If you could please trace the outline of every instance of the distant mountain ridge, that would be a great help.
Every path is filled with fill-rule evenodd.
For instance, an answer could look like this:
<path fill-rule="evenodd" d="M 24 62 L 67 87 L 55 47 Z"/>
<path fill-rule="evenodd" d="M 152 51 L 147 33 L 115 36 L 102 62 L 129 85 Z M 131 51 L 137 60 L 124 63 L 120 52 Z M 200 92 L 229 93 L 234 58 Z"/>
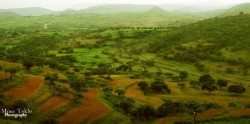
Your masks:
<path fill-rule="evenodd" d="M 210 18 L 223 15 L 234 15 L 239 13 L 240 12 L 250 13 L 250 3 L 242 3 L 244 4 L 239 4 L 232 7 L 228 9 L 218 9 L 210 11 L 203 11 L 208 9 L 210 8 L 206 8 L 202 9 L 202 7 L 196 7 L 180 5 L 172 5 L 174 6 L 166 5 L 146 5 L 126 4 L 110 4 L 93 6 L 85 9 L 77 10 L 71 9 L 67 9 L 63 11 L 54 11 L 47 9 L 39 7 L 22 8 L 6 9 L 0 9 L 0 12 L 9 12 L 14 13 L 18 15 L 25 16 L 37 16 L 53 14 L 53 15 L 64 14 L 108 14 L 129 13 L 140 13 L 144 12 L 151 13 L 164 13 L 181 14 L 185 14 L 194 15 L 198 17 L 205 18 Z"/>
<path fill-rule="evenodd" d="M 79 10 L 78 13 L 90 13 L 107 14 L 124 13 L 127 12 L 144 12 L 149 10 L 155 6 L 153 5 L 144 5 L 128 4 L 110 4 L 106 5 L 101 5 L 95 6 L 85 9 Z"/>
<path fill-rule="evenodd" d="M 12 12 L 0 12 L 0 17 L 18 17 L 21 16 L 17 14 Z"/>
<path fill-rule="evenodd" d="M 57 11 L 54 11 L 47 9 L 39 7 L 30 7 L 28 8 L 21 8 L 5 9 L 1 9 L 0 12 L 10 12 L 15 13 L 22 16 L 37 16 L 51 14 L 55 13 Z"/>

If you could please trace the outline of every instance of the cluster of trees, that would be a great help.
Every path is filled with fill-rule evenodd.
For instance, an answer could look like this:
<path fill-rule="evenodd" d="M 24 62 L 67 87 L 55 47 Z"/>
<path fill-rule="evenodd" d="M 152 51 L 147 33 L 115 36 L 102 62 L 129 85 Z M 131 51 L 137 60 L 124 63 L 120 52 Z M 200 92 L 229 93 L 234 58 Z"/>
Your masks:
<path fill-rule="evenodd" d="M 207 90 L 209 93 L 213 91 L 218 90 L 218 86 L 220 88 L 227 87 L 228 83 L 228 81 L 227 80 L 219 79 L 216 81 L 212 76 L 208 74 L 206 74 L 202 75 L 199 79 L 199 81 L 190 81 L 190 85 L 195 86 L 200 86 L 202 90 Z M 235 93 L 236 95 L 242 93 L 244 93 L 246 91 L 246 87 L 245 89 L 242 85 L 239 84 L 235 84 L 237 85 L 230 85 L 228 88 L 228 92 L 231 93 Z"/>
<path fill-rule="evenodd" d="M 151 88 L 150 85 L 145 81 L 141 81 L 137 83 L 137 86 L 141 88 L 141 90 L 145 93 L 143 94 L 147 94 L 148 93 L 150 88 L 155 92 L 158 93 L 168 94 L 171 93 L 171 89 L 169 89 L 169 88 L 164 81 L 165 80 L 155 79 L 156 80 L 151 83 Z"/>
<path fill-rule="evenodd" d="M 184 101 L 179 101 L 163 100 L 166 102 L 163 104 L 157 109 L 153 108 L 150 104 L 142 105 L 136 104 L 134 100 L 130 98 L 126 98 L 124 95 L 124 91 L 122 90 L 115 90 L 118 94 L 118 96 L 112 94 L 112 89 L 111 89 L 107 87 L 103 90 L 105 94 L 105 99 L 107 99 L 112 105 L 125 114 L 140 120 L 147 121 L 153 120 L 157 118 L 167 117 L 168 116 L 173 116 L 182 113 L 188 113 L 192 114 L 195 113 L 195 119 L 198 113 L 214 108 L 218 108 L 222 107 L 215 103 L 206 103 L 202 104 L 196 101 L 190 100 L 192 101 L 182 102 Z M 147 84 L 146 86 L 144 81 L 138 83 L 138 85 L 145 90 L 147 90 Z"/>

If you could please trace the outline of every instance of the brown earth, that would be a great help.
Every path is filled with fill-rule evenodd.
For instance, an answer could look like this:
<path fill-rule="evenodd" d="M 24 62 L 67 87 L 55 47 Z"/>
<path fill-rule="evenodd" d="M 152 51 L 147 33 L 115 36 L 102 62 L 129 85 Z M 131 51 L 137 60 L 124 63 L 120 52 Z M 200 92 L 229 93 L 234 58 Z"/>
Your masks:
<path fill-rule="evenodd" d="M 163 101 L 157 97 L 149 96 L 145 96 L 141 90 L 137 85 L 136 83 L 132 86 L 131 86 L 126 90 L 125 95 L 125 96 L 129 98 L 133 98 L 136 101 L 141 104 L 151 104 L 154 108 L 158 108 L 162 103 L 163 105 Z"/>
<path fill-rule="evenodd" d="M 9 62 L 5 61 L 0 61 L 0 65 L 9 66 L 18 66 L 22 68 L 24 68 L 24 66 L 22 64 L 18 63 Z"/>
<path fill-rule="evenodd" d="M 21 99 L 27 99 L 36 93 L 37 90 L 41 87 L 44 82 L 44 78 L 40 76 L 30 75 L 26 76 L 28 77 L 28 81 L 22 86 L 17 88 L 10 89 L 9 91 L 3 93 L 6 95 L 8 95 L 12 96 L 12 100 Z"/>
<path fill-rule="evenodd" d="M 122 76 L 112 76 L 110 77 L 114 80 L 110 82 L 109 83 L 110 87 L 114 89 L 123 89 L 125 87 L 138 81 L 141 81 L 141 79 L 132 79 Z"/>
<path fill-rule="evenodd" d="M 77 107 L 72 109 L 65 114 L 61 119 L 61 124 L 79 124 L 81 121 L 86 120 L 88 124 L 89 124 L 95 120 L 96 120 L 106 115 L 109 111 L 109 109 L 97 100 L 98 91 L 94 89 L 90 89 L 89 92 L 86 92 L 82 95 L 84 95 L 84 98 L 82 104 Z"/>
<path fill-rule="evenodd" d="M 64 99 L 61 97 L 56 97 L 58 96 L 54 97 L 50 98 L 50 99 L 40 106 L 40 109 L 45 113 L 47 113 L 66 104 L 69 103 L 69 100 Z"/>
<path fill-rule="evenodd" d="M 2 78 L 6 78 L 10 76 L 10 74 L 9 73 L 1 72 L 0 73 L 0 80 Z"/>
<path fill-rule="evenodd" d="M 35 100 L 35 102 L 38 102 L 47 98 L 50 96 L 51 96 L 51 94 L 47 92 L 45 93 L 43 93 L 40 97 Z"/>
<path fill-rule="evenodd" d="M 156 123 L 157 124 L 163 124 L 172 123 L 178 121 L 182 120 L 181 119 L 181 117 L 177 116 L 173 116 L 171 117 L 167 117 L 159 119 Z"/>
<path fill-rule="evenodd" d="M 224 115 L 219 118 L 226 117 L 238 117 L 248 115 L 250 115 L 250 108 L 243 108 L 245 109 L 241 109 L 235 110 Z"/>

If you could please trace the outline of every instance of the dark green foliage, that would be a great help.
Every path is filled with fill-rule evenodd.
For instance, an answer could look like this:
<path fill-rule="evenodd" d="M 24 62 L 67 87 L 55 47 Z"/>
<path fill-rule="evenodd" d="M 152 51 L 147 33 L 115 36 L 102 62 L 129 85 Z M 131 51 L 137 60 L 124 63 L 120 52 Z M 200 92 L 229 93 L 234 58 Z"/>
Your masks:
<path fill-rule="evenodd" d="M 43 119 L 39 122 L 42 124 L 59 124 L 59 121 L 54 118 L 48 117 Z"/>
<path fill-rule="evenodd" d="M 137 83 L 138 87 L 142 88 L 141 89 L 141 90 L 146 91 L 148 90 L 148 86 L 147 82 L 143 81 L 141 81 Z"/>
<path fill-rule="evenodd" d="M 116 92 L 115 93 L 119 94 L 117 95 L 120 96 L 124 96 L 125 95 L 125 91 L 123 90 L 118 89 L 114 91 Z"/>
<path fill-rule="evenodd" d="M 27 105 L 26 101 L 25 101 L 21 99 L 17 99 L 16 102 L 15 100 L 11 107 L 13 110 L 14 108 L 14 110 L 27 108 L 28 105 Z"/>
<path fill-rule="evenodd" d="M 10 67 L 5 68 L 5 70 L 3 70 L 7 73 L 10 73 L 11 74 L 10 77 L 10 81 L 14 75 L 15 76 L 16 73 L 21 70 L 18 66 L 14 66 Z"/>
<path fill-rule="evenodd" d="M 186 78 L 188 78 L 188 72 L 186 71 L 181 71 L 179 74 L 179 76 L 182 80 Z"/>
<path fill-rule="evenodd" d="M 218 78 L 217 84 L 220 88 L 225 87 L 227 87 L 228 81 L 227 80 L 219 79 Z"/>
<path fill-rule="evenodd" d="M 76 104 L 78 104 L 82 101 L 83 97 L 83 93 L 79 92 L 73 92 L 73 102 Z"/>
<path fill-rule="evenodd" d="M 183 102 L 174 102 L 170 100 L 171 101 L 167 101 L 159 107 L 157 111 L 157 115 L 158 117 L 162 117 L 171 116 L 179 113 L 183 113 L 185 108 L 183 107 L 185 107 Z"/>
<path fill-rule="evenodd" d="M 151 84 L 151 89 L 156 92 L 159 93 L 167 93 L 167 94 L 171 93 L 171 89 L 167 88 L 169 87 L 163 82 L 165 81 L 161 81 L 157 80 L 152 83 Z"/>
<path fill-rule="evenodd" d="M 215 84 L 215 79 L 211 76 L 208 74 L 206 74 L 204 75 L 199 78 L 199 83 L 200 81 L 202 90 L 207 90 L 209 93 L 215 90 L 217 90 L 217 86 Z"/>
<path fill-rule="evenodd" d="M 228 87 L 228 92 L 231 93 L 235 93 L 236 95 L 239 94 L 243 93 L 247 90 L 241 85 L 232 85 Z"/>
<path fill-rule="evenodd" d="M 134 117 L 140 118 L 142 120 L 151 120 L 155 118 L 156 111 L 155 110 L 151 105 L 141 105 L 138 107 L 132 112 Z"/>
<path fill-rule="evenodd" d="M 23 66 L 28 70 L 30 70 L 30 68 L 34 66 L 33 62 L 30 60 L 26 60 L 23 62 Z"/>
<path fill-rule="evenodd" d="M 48 74 L 44 75 L 46 81 L 48 81 L 49 85 L 51 85 L 55 86 L 55 81 L 59 81 L 57 80 L 59 79 L 57 74 L 55 73 L 53 74 Z"/>

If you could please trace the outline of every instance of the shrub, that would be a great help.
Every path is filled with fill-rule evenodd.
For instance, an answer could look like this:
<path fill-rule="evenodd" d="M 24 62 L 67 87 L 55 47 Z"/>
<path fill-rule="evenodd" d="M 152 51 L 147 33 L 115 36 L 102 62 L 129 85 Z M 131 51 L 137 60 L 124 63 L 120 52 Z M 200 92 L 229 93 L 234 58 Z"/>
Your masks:
<path fill-rule="evenodd" d="M 15 110 L 16 109 L 27 108 L 28 105 L 27 105 L 26 101 L 25 101 L 21 99 L 18 99 L 15 101 L 14 102 L 11 107 L 11 108 Z"/>

